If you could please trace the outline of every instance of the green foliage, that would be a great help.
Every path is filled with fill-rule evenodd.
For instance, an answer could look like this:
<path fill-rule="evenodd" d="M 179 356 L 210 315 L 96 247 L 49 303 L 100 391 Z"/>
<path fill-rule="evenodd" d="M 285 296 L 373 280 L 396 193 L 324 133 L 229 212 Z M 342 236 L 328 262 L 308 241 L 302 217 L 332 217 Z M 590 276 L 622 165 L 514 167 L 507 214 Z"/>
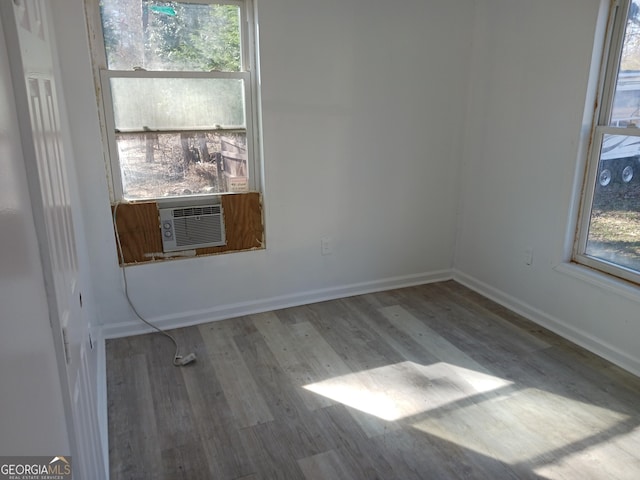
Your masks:
<path fill-rule="evenodd" d="M 141 15 L 140 3 L 130 2 L 126 3 L 122 0 L 100 0 L 100 10 L 105 49 L 108 61 L 109 68 L 118 69 L 129 69 L 136 65 L 141 66 L 141 55 L 136 55 L 136 40 L 142 40 L 141 25 L 137 30 L 141 33 L 137 35 L 136 28 L 131 27 Z"/>
<path fill-rule="evenodd" d="M 148 71 L 199 72 L 217 71 L 238 72 L 242 70 L 240 19 L 240 6 L 234 5 L 191 3 L 187 0 L 181 1 L 153 0 L 100 0 L 103 30 L 109 70 L 130 70 L 140 67 Z M 172 111 L 167 105 L 187 97 L 192 107 L 211 108 L 213 117 L 221 124 L 236 126 L 244 124 L 244 98 L 241 81 L 228 79 L 208 83 L 206 88 L 201 88 L 202 82 L 175 81 L 181 87 L 176 90 L 168 80 L 155 85 L 152 78 L 141 81 L 148 87 L 136 93 L 116 91 L 113 83 L 114 95 L 118 96 L 120 108 L 132 110 L 124 117 L 131 119 L 149 113 L 144 105 L 136 108 L 137 100 L 156 96 L 164 100 L 153 102 L 153 109 L 160 117 L 151 117 L 142 121 L 142 125 L 148 125 Z M 175 107 L 178 111 L 188 102 L 181 102 L 182 107 Z M 158 94 L 166 89 L 163 95 Z"/>
<path fill-rule="evenodd" d="M 238 7 L 233 5 L 207 5 L 147 0 L 146 4 L 145 47 L 145 58 L 155 58 L 166 69 L 173 70 L 218 71 L 239 71 L 241 67 L 241 57 L 239 11 Z M 167 13 L 169 8 L 176 14 Z"/>
<path fill-rule="evenodd" d="M 100 5 L 106 52 L 110 68 L 128 70 L 139 66 L 148 70 L 193 71 L 240 71 L 242 67 L 239 7 L 235 5 L 208 4 L 155 0 L 100 0 Z"/>

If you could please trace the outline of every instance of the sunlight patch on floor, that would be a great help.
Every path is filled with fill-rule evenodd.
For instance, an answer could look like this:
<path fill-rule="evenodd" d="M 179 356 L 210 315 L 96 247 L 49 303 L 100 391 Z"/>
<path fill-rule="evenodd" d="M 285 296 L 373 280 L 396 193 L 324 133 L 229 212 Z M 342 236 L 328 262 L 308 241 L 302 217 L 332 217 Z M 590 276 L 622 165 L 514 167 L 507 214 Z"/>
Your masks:
<path fill-rule="evenodd" d="M 582 451 L 595 444 L 610 441 L 609 436 L 598 437 L 599 433 L 603 433 L 629 419 L 627 415 L 605 408 L 582 402 L 534 388 L 525 388 L 497 398 L 488 398 L 483 401 L 448 410 L 444 415 L 426 416 L 412 425 L 417 429 L 490 457 L 512 464 L 531 461 L 535 464 L 545 464 L 545 459 L 563 457 L 573 452 Z"/>
<path fill-rule="evenodd" d="M 589 478 L 589 472 L 597 471 L 601 477 L 620 480 L 638 480 L 640 470 L 640 461 L 634 453 L 640 450 L 640 426 L 630 432 L 606 439 L 581 450 L 577 450 L 565 456 L 559 461 L 543 465 L 533 470 L 536 474 L 550 478 L 570 478 L 581 470 L 585 472 L 584 478 Z"/>
<path fill-rule="evenodd" d="M 583 402 L 535 388 L 519 389 L 513 382 L 484 373 L 443 362 L 425 366 L 409 361 L 336 377 L 303 386 L 308 390 L 356 410 L 386 421 L 404 421 L 421 431 L 489 457 L 511 464 L 530 463 L 539 475 L 551 478 L 564 471 L 569 472 L 590 465 L 601 469 L 607 457 L 607 448 L 613 442 L 626 437 L 625 444 L 640 445 L 640 433 L 635 430 L 619 435 L 624 423 L 630 420 L 628 415 L 603 407 Z M 615 478 L 626 478 L 623 472 L 613 472 Z M 629 455 L 629 462 L 634 463 L 633 455 Z"/>
<path fill-rule="evenodd" d="M 423 413 L 479 393 L 484 393 L 510 385 L 509 381 L 493 376 L 454 365 L 442 362 L 426 366 L 409 361 L 337 377 L 304 386 L 308 390 L 358 410 L 388 421 L 395 421 Z"/>

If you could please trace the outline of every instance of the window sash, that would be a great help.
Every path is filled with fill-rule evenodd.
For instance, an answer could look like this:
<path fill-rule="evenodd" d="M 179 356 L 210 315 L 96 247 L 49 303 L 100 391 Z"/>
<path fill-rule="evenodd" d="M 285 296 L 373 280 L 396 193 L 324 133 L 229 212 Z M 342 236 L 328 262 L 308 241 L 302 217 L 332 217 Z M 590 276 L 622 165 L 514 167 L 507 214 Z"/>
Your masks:
<path fill-rule="evenodd" d="M 609 125 L 612 113 L 617 80 L 622 54 L 622 50 L 626 28 L 627 18 L 631 3 L 631 0 L 618 0 L 612 3 L 607 30 L 608 34 L 605 43 L 603 53 L 603 59 L 600 74 L 599 97 L 598 110 L 594 118 L 597 126 Z"/>
<path fill-rule="evenodd" d="M 253 106 L 253 94 L 251 86 L 251 73 L 246 71 L 240 72 L 184 72 L 150 71 L 142 70 L 126 71 L 110 70 L 102 69 L 100 73 L 100 81 L 105 122 L 109 170 L 112 192 L 116 200 L 125 200 L 122 174 L 117 142 L 114 110 L 110 82 L 110 78 L 198 78 L 213 79 L 218 78 L 243 80 L 246 128 L 205 128 L 201 131 L 245 131 L 247 140 L 247 162 L 249 190 L 257 190 L 259 186 L 257 181 L 258 163 L 255 148 L 255 134 L 254 127 L 256 115 Z M 189 133 L 195 131 L 192 129 L 154 129 L 152 133 Z M 181 197 L 170 197 L 167 201 L 175 200 Z M 148 198 L 161 202 L 163 198 Z M 137 133 L 131 131 L 127 131 L 123 133 Z"/>
<path fill-rule="evenodd" d="M 246 115 L 251 110 L 247 106 L 247 99 L 251 93 L 250 86 L 251 78 L 249 72 L 159 72 L 137 71 L 123 71 L 103 70 L 101 73 L 101 89 L 103 93 L 104 100 L 109 102 L 110 106 L 109 114 L 114 123 L 113 130 L 115 130 L 115 118 L 114 105 L 111 80 L 124 78 L 135 79 L 184 79 L 189 80 L 194 79 L 213 80 L 217 79 L 230 80 L 237 80 L 241 81 L 244 87 L 243 95 L 245 119 L 244 117 L 245 126 L 251 123 L 251 118 Z M 187 130 L 182 128 L 166 129 L 159 128 L 152 131 L 182 131 Z M 132 132 L 137 131 L 134 129 L 126 129 L 120 128 L 120 132 Z M 201 129 L 210 131 L 216 129 L 208 127 L 196 128 L 195 130 Z M 241 124 L 233 125 L 234 129 L 241 127 Z M 142 132 L 146 130 L 138 130 Z"/>
<path fill-rule="evenodd" d="M 602 145 L 605 135 L 618 135 L 640 137 L 640 128 L 625 127 L 595 126 L 589 157 L 589 164 L 586 178 L 586 187 L 583 193 L 583 210 L 579 220 L 577 242 L 574 257 L 574 261 L 623 279 L 640 284 L 640 272 L 633 270 L 598 257 L 591 256 L 586 253 L 594 199 Z"/>
<path fill-rule="evenodd" d="M 575 262 L 636 284 L 640 284 L 640 272 L 608 261 L 598 257 L 586 254 L 596 188 L 597 177 L 600 163 L 601 149 L 605 135 L 619 135 L 640 137 L 640 128 L 630 127 L 618 127 L 610 125 L 622 54 L 622 50 L 627 24 L 627 20 L 631 5 L 631 0 L 620 0 L 611 3 L 611 10 L 608 21 L 607 34 L 603 48 L 603 58 L 600 71 L 600 78 L 598 88 L 598 108 L 594 113 L 594 121 L 590 143 L 580 211 L 572 258 Z"/>
<path fill-rule="evenodd" d="M 206 5 L 231 5 L 239 7 L 239 14 L 241 69 L 240 71 L 249 72 L 255 69 L 255 54 L 253 50 L 255 46 L 254 31 L 252 27 L 254 20 L 254 16 L 252 0 L 175 0 L 179 3 L 188 3 Z M 99 70 L 105 69 L 109 70 L 107 60 L 106 45 L 104 39 L 104 33 L 100 9 L 97 5 L 100 0 L 84 0 L 88 2 L 95 2 L 95 10 L 94 14 L 96 31 L 99 32 L 100 44 L 98 58 L 94 58 L 94 63 Z M 178 70 L 172 71 L 168 70 L 165 72 L 179 72 Z M 94 5 L 88 10 L 94 10 Z M 110 70 L 117 71 L 115 68 Z"/>
<path fill-rule="evenodd" d="M 262 190 L 262 166 L 259 156 L 261 152 L 259 136 L 260 120 L 257 61 L 257 44 L 254 6 L 252 0 L 185 0 L 189 3 L 232 5 L 240 6 L 240 23 L 242 70 L 237 72 L 213 71 L 209 72 L 130 70 L 124 71 L 108 69 L 100 11 L 97 0 L 85 0 L 87 11 L 96 85 L 100 90 L 98 101 L 101 112 L 101 119 L 106 167 L 112 201 L 125 201 L 119 156 L 117 146 L 112 97 L 110 89 L 110 77 L 149 78 L 234 78 L 243 80 L 246 129 L 219 129 L 231 132 L 242 131 L 246 132 L 247 164 L 250 190 Z M 179 130 L 177 131 L 157 131 L 157 133 L 193 133 L 193 130 Z M 158 202 L 177 200 L 181 197 L 172 197 L 167 199 L 152 198 Z M 221 195 L 215 192 L 214 196 Z"/>

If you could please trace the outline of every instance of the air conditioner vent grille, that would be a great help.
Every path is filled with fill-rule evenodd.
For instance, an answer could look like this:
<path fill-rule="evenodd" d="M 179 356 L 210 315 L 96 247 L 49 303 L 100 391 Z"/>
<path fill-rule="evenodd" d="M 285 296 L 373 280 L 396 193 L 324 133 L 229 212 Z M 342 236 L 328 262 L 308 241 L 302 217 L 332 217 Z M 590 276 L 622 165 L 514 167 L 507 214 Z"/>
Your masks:
<path fill-rule="evenodd" d="M 206 215 L 221 214 L 221 208 L 218 204 L 213 206 L 195 207 L 177 208 L 173 209 L 173 217 L 175 218 L 197 216 Z"/>
<path fill-rule="evenodd" d="M 161 232 L 164 252 L 178 251 L 199 248 L 226 245 L 225 231 L 223 210 L 221 205 L 211 205 L 209 206 L 195 206 L 159 209 Z"/>
<path fill-rule="evenodd" d="M 197 244 L 214 243 L 219 243 L 222 239 L 222 228 L 219 216 L 210 215 L 208 216 L 195 216 L 180 218 L 174 221 L 175 234 L 177 246 L 189 246 Z"/>

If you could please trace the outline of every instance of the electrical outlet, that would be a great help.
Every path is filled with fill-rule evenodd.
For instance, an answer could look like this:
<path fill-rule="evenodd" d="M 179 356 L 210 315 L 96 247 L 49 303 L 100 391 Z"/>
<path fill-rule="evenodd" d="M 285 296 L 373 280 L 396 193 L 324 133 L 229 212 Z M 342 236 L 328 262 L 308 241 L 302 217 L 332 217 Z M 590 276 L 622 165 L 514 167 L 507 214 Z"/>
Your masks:
<path fill-rule="evenodd" d="M 326 255 L 331 255 L 333 252 L 333 242 L 332 238 L 328 236 L 325 236 L 321 238 L 321 255 L 325 256 Z"/>
<path fill-rule="evenodd" d="M 529 247 L 525 249 L 524 256 L 524 261 L 525 265 L 529 266 L 532 265 L 533 259 L 533 248 Z"/>

